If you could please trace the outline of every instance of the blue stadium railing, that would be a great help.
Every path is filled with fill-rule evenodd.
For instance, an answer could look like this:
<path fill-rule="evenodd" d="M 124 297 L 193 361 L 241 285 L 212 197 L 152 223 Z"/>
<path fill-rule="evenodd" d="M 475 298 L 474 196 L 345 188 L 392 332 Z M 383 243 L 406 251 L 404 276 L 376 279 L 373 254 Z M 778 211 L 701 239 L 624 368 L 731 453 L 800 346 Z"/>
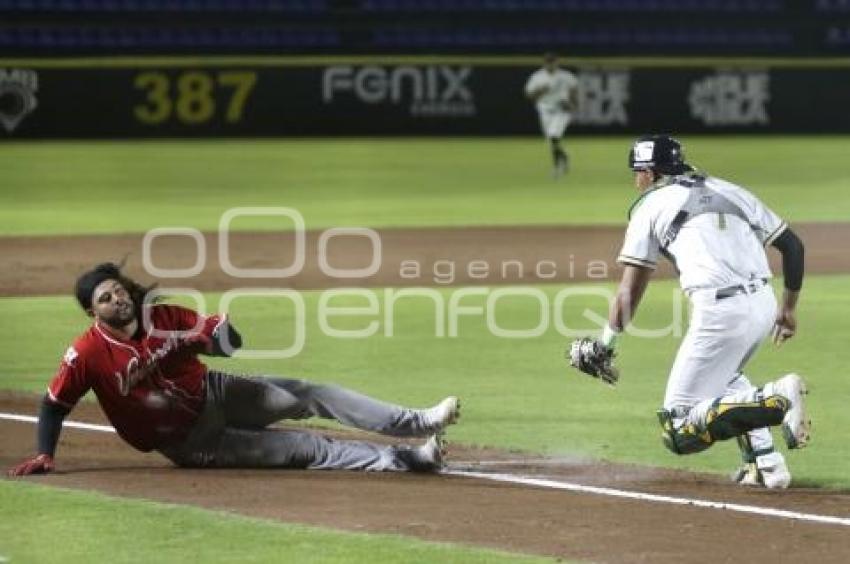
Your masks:
<path fill-rule="evenodd" d="M 263 0 L 97 0 L 0 0 L 0 10 L 7 10 L 41 12 L 102 12 L 106 13 L 127 12 L 228 12 L 237 11 L 283 13 L 300 12 L 311 13 L 321 13 L 327 11 L 329 5 L 327 0 L 289 0 L 285 1 Z"/>
<path fill-rule="evenodd" d="M 786 0 L 361 0 L 347 3 L 330 0 L 96 0 L 0 0 L 0 10 L 119 12 L 161 11 L 166 12 L 239 11 L 268 12 L 325 12 L 333 6 L 354 10 L 396 12 L 422 12 L 437 11 L 447 12 L 470 11 L 495 12 L 564 11 L 593 12 L 610 12 L 631 11 L 654 12 L 777 12 L 784 8 Z M 817 9 L 828 9 L 848 3 L 844 0 L 819 0 Z"/>
<path fill-rule="evenodd" d="M 20 28 L 8 30 L 0 28 L 0 47 L 43 48 L 99 48 L 104 50 L 125 49 L 152 49 L 163 48 L 172 49 L 195 48 L 205 49 L 282 48 L 317 48 L 338 47 L 341 43 L 339 35 L 333 30 L 318 31 L 288 30 L 269 28 L 234 29 L 208 29 L 116 28 Z"/>
<path fill-rule="evenodd" d="M 668 27 L 661 29 L 644 29 L 636 28 L 567 30 L 563 29 L 489 30 L 442 31 L 438 30 L 377 30 L 374 34 L 374 44 L 378 46 L 425 47 L 477 46 L 482 47 L 518 45 L 540 49 L 550 45 L 577 46 L 710 46 L 723 49 L 744 47 L 777 48 L 790 46 L 793 40 L 790 33 L 760 28 L 736 30 L 689 26 L 680 28 Z"/>
<path fill-rule="evenodd" d="M 784 4 L 783 0 L 362 0 L 360 5 L 363 10 L 393 12 L 417 12 L 440 11 L 448 12 L 471 11 L 504 12 L 552 11 L 567 12 L 619 12 L 626 11 L 659 12 L 773 12 L 781 10 Z"/>
<path fill-rule="evenodd" d="M 150 54 L 219 53 L 388 53 L 529 54 L 549 49 L 569 51 L 571 55 L 741 55 L 834 56 L 850 54 L 850 0 L 568 0 L 0 0 L 0 45 L 6 55 Z"/>

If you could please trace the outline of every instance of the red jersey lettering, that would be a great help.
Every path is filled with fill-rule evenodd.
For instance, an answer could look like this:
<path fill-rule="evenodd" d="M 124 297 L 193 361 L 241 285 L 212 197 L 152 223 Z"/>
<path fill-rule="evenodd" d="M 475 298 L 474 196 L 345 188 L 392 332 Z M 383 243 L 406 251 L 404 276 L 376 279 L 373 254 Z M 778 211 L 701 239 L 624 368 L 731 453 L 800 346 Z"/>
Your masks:
<path fill-rule="evenodd" d="M 178 442 L 186 436 L 196 421 L 204 405 L 206 366 L 197 359 L 197 351 L 212 338 L 214 330 L 224 321 L 224 316 L 202 317 L 192 310 L 172 305 L 154 305 L 148 309 L 146 322 L 140 340 L 126 340 L 119 338 L 104 325 L 97 322 L 66 351 L 58 371 L 48 387 L 49 398 L 71 409 L 88 390 L 93 390 L 108 419 L 123 439 L 138 450 L 147 451 Z"/>

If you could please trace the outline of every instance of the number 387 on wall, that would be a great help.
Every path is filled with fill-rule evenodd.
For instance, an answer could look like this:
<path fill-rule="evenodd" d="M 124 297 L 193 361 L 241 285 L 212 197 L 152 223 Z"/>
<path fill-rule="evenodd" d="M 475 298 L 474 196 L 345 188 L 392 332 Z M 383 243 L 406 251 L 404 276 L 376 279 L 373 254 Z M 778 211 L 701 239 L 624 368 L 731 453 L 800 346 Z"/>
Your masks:
<path fill-rule="evenodd" d="M 246 103 L 257 81 L 256 73 L 249 71 L 224 71 L 213 74 L 199 71 L 187 71 L 172 77 L 162 72 L 152 71 L 136 74 L 133 87 L 146 93 L 145 102 L 133 108 L 134 115 L 141 123 L 154 125 L 163 123 L 174 118 L 182 123 L 191 125 L 207 123 L 215 117 L 217 111 L 222 112 L 225 123 L 237 123 L 241 121 Z M 225 101 L 222 109 L 217 108 L 217 101 Z"/>

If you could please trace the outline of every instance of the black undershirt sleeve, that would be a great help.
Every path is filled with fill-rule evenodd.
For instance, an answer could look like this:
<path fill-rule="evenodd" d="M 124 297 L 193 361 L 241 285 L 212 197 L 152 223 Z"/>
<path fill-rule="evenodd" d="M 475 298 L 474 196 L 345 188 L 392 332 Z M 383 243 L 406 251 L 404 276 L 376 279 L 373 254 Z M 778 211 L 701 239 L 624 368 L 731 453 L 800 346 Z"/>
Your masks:
<path fill-rule="evenodd" d="M 228 324 L 228 335 L 229 341 L 231 345 L 234 350 L 238 349 L 242 347 L 242 338 L 238 331 L 230 324 Z"/>
<path fill-rule="evenodd" d="M 46 394 L 42 401 L 39 414 L 37 436 L 39 454 L 47 454 L 53 457 L 57 446 L 64 419 L 70 411 L 66 408 L 58 404 L 51 401 Z"/>
<path fill-rule="evenodd" d="M 214 333 L 212 341 L 213 348 L 210 356 L 221 356 L 228 357 L 232 355 L 235 350 L 241 348 L 242 344 L 242 338 L 238 331 L 228 322 L 224 324 L 227 330 L 227 338 L 223 340 L 223 335 Z"/>
<path fill-rule="evenodd" d="M 804 273 L 804 247 L 800 238 L 788 227 L 771 243 L 782 255 L 784 283 L 785 288 L 792 291 L 800 291 Z"/>

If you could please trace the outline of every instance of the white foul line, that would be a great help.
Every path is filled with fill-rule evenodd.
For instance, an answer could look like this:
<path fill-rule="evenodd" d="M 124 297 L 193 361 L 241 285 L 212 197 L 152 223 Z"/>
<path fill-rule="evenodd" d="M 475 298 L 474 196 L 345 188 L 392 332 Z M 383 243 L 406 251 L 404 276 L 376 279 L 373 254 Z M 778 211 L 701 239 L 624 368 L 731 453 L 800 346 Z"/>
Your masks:
<path fill-rule="evenodd" d="M 80 429 L 103 432 L 116 433 L 115 429 L 111 426 L 91 424 L 71 421 L 63 421 L 63 427 L 75 428 Z M 7 413 L 0 413 L 0 419 L 3 419 L 16 421 L 33 423 L 37 423 L 38 417 L 20 415 Z"/>
<path fill-rule="evenodd" d="M 689 505 L 697 507 L 727 510 L 744 513 L 829 524 L 850 526 L 850 518 L 802 513 L 778 509 L 732 503 L 693 499 L 591 486 L 553 480 L 494 473 L 487 473 L 459 470 L 446 470 L 441 473 L 451 475 L 540 487 L 639 500 L 680 505 Z"/>
<path fill-rule="evenodd" d="M 460 470 L 447 470 L 441 471 L 443 475 L 448 475 L 547 488 L 645 501 L 678 505 L 687 505 L 704 508 L 727 510 L 737 512 L 827 524 L 850 526 L 850 518 L 803 513 L 777 509 L 740 504 L 678 497 L 623 490 L 552 480 L 498 473 L 488 473 Z M 70 428 L 115 433 L 115 429 L 111 426 L 91 424 L 71 421 L 64 421 L 63 425 Z M 0 419 L 34 423 L 38 421 L 37 417 L 4 413 L 0 413 Z"/>
<path fill-rule="evenodd" d="M 557 466 L 564 466 L 566 461 L 555 458 L 527 458 L 523 459 L 505 459 L 501 460 L 497 459 L 489 460 L 472 460 L 468 462 L 456 462 L 456 464 L 464 465 L 465 464 L 477 466 L 521 466 L 525 465 L 544 466 L 548 465 Z M 594 462 L 588 458 L 577 459 L 585 463 L 589 463 Z"/>

